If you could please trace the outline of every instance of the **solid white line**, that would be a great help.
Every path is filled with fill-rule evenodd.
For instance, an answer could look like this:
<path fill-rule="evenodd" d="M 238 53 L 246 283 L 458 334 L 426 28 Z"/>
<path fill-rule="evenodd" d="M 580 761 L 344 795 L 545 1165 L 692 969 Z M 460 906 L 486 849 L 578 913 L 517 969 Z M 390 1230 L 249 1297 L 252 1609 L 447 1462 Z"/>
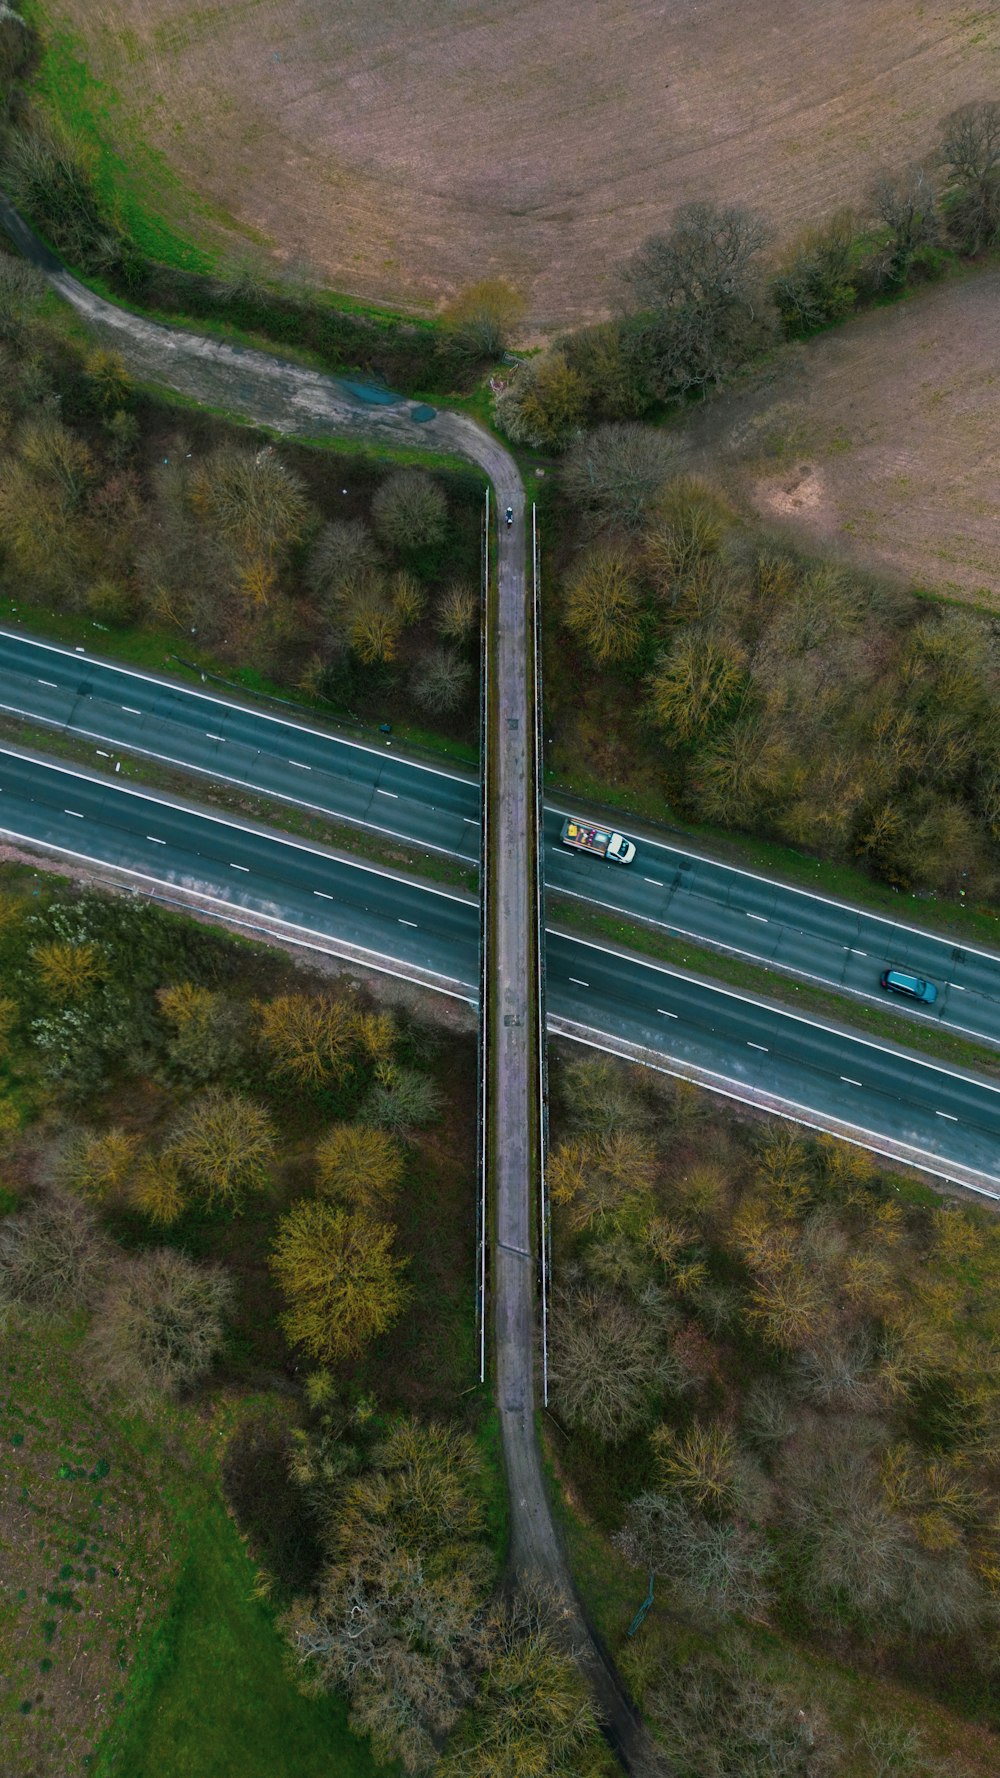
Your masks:
<path fill-rule="evenodd" d="M 568 980 L 573 984 L 582 986 L 589 989 L 589 982 L 583 980 L 579 978 L 568 977 Z"/>
<path fill-rule="evenodd" d="M 146 790 L 138 790 L 119 783 L 111 785 L 110 781 L 60 763 L 56 764 L 26 751 L 14 753 L 8 748 L 0 747 L 0 756 L 27 761 L 38 768 L 63 774 L 122 796 L 151 803 L 187 814 L 196 822 L 204 822 L 261 838 L 267 843 L 285 847 L 329 863 L 332 856 L 264 827 L 252 827 L 217 814 L 209 814 L 180 800 L 172 801 Z M 412 887 L 411 880 L 394 872 L 338 854 L 336 863 Z M 421 892 L 468 906 L 469 898 L 453 894 L 428 884 L 421 883 Z"/>
<path fill-rule="evenodd" d="M 935 1115 L 948 1121 L 959 1121 L 955 1115 L 936 1110 Z"/>
<path fill-rule="evenodd" d="M 145 837 L 149 842 L 164 845 L 167 843 L 164 839 L 147 834 Z"/>
<path fill-rule="evenodd" d="M 242 865 L 230 862 L 229 868 L 230 868 L 245 872 L 249 875 L 249 867 L 242 866 Z"/>
<path fill-rule="evenodd" d="M 927 1163 L 899 1153 L 886 1145 L 892 1138 L 851 1123 L 849 1127 L 859 1133 L 855 1136 L 844 1135 L 842 1120 L 818 1112 L 813 1108 L 788 1099 L 778 1101 L 769 1093 L 764 1109 L 769 1113 L 811 1129 L 834 1133 L 839 1141 L 876 1153 L 901 1165 L 959 1185 L 968 1190 L 1000 1202 L 1000 1193 L 972 1183 L 947 1170 L 947 1165 L 933 1157 L 937 1164 L 929 1164 L 933 1151 L 919 1150 L 929 1157 Z M 762 1106 L 759 1098 L 738 1090 L 729 1077 L 701 1068 L 693 1071 L 667 1067 L 642 1057 L 638 1064 L 673 1078 L 690 1081 L 705 1091 L 760 1110 Z M 553 1017 L 548 1022 L 557 1035 L 566 1036 L 569 1040 L 634 1062 L 638 1060 L 633 1051 L 645 1047 L 622 1038 L 616 1048 L 608 1034 Z M 559 1024 L 575 1026 L 571 1032 L 559 1031 Z"/>
<path fill-rule="evenodd" d="M 174 681 L 122 666 L 99 656 L 91 656 L 95 667 L 155 686 L 159 689 L 202 700 L 227 710 L 236 710 L 279 727 L 316 736 L 330 744 L 369 754 L 373 758 L 384 759 L 386 751 L 333 733 L 313 729 L 309 724 L 296 722 L 257 709 Z M 409 768 L 468 785 L 474 781 L 461 775 L 415 761 L 397 752 L 393 757 Z M 71 651 L 17 632 L 0 630 L 0 639 L 6 636 L 22 645 L 72 657 Z"/>
<path fill-rule="evenodd" d="M 849 1077 L 840 1076 L 840 1079 L 846 1084 L 851 1084 L 857 1087 L 862 1087 L 862 1083 Z"/>
<path fill-rule="evenodd" d="M 901 931 L 925 938 L 950 948 L 957 942 L 944 934 L 913 926 L 884 914 L 789 884 L 780 878 L 770 879 L 756 872 L 724 863 L 707 855 L 695 853 L 684 848 L 651 838 L 647 835 L 642 837 L 641 844 L 667 853 L 689 858 L 711 870 L 724 871 L 762 883 L 768 887 L 827 905 Z M 970 955 L 983 957 L 994 963 L 998 962 L 998 953 L 964 945 L 960 946 Z M 575 811 L 561 809 L 553 804 L 545 803 L 545 810 L 563 818 L 572 817 Z"/>
<path fill-rule="evenodd" d="M 769 1053 L 768 1047 L 748 1040 L 747 1043 L 747 1047 L 751 1047 L 764 1053 Z"/>
<path fill-rule="evenodd" d="M 677 1013 L 666 1010 L 668 1009 L 657 1008 L 657 1011 L 663 1016 L 676 1019 L 680 1016 Z"/>
<path fill-rule="evenodd" d="M 317 890 L 313 890 L 313 894 L 318 897 L 332 901 L 335 899 L 331 894 Z"/>
<path fill-rule="evenodd" d="M 974 1084 L 981 1089 L 1000 1095 L 1000 1087 L 976 1075 L 962 1075 L 936 1061 L 930 1061 L 902 1047 L 889 1047 L 859 1035 L 830 1026 L 783 1008 L 779 1008 L 711 982 L 700 976 L 686 975 L 645 958 L 637 958 L 585 939 L 577 935 L 560 932 L 555 928 L 546 928 L 547 933 L 631 966 L 652 971 L 676 981 L 695 981 L 706 991 L 737 1001 L 774 1016 L 794 1022 L 880 1054 L 904 1060 L 911 1065 L 948 1078 Z"/>

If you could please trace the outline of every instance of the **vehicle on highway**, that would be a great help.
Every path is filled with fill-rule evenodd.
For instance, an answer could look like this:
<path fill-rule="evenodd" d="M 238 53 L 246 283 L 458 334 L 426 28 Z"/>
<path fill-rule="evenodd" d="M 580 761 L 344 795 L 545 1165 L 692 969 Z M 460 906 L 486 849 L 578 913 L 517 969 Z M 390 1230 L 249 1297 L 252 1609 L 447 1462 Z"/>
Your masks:
<path fill-rule="evenodd" d="M 636 844 L 618 832 L 584 823 L 569 817 L 563 824 L 560 835 L 561 843 L 569 849 L 590 854 L 621 865 L 629 865 L 636 856 Z"/>
<path fill-rule="evenodd" d="M 938 996 L 937 987 L 925 979 L 911 973 L 893 969 L 887 969 L 881 973 L 880 981 L 883 989 L 927 1004 L 933 1004 Z"/>

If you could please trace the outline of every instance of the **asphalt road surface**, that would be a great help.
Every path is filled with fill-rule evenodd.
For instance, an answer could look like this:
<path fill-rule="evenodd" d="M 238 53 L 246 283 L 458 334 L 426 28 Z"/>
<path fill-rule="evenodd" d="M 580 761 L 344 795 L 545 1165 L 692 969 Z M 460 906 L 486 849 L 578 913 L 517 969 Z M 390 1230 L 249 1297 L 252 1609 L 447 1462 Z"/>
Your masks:
<path fill-rule="evenodd" d="M 0 708 L 75 734 L 279 798 L 435 850 L 479 862 L 479 780 L 401 758 L 389 744 L 355 742 L 160 677 L 108 663 L 83 650 L 40 643 L 10 631 L 0 630 Z"/>
<path fill-rule="evenodd" d="M 0 832 L 135 873 L 146 882 L 197 890 L 244 914 L 263 913 L 312 933 L 356 945 L 398 964 L 441 975 L 476 997 L 478 989 L 478 910 L 474 898 L 437 888 L 166 799 L 0 749 Z M 947 1171 L 949 1162 L 1000 1179 L 1000 1090 L 987 1082 L 695 978 L 565 934 L 549 931 L 546 958 L 548 1010 L 553 1015 L 693 1064 L 740 1088 L 754 1088 L 802 1109 L 916 1147 Z M 508 1208 L 497 1229 L 505 1252 L 515 1256 L 532 1251 L 527 1199 L 521 1207 Z M 500 1013 L 517 1017 L 521 1009 L 516 980 L 501 993 Z M 525 1139 L 503 1143 L 515 1167 L 528 1165 Z"/>
<path fill-rule="evenodd" d="M 357 742 L 97 658 L 0 629 L 0 709 L 304 806 L 399 839 L 475 862 L 478 857 L 479 785 L 472 777 L 405 759 L 389 745 Z M 549 805 L 545 815 L 544 856 L 547 888 L 659 925 L 664 930 L 872 1001 L 911 1019 L 929 1021 L 979 1039 L 1000 1043 L 1000 955 L 700 856 L 642 834 L 635 863 L 625 869 L 567 850 L 558 843 L 562 820 L 581 810 Z M 940 993 L 933 1006 L 913 1006 L 882 991 L 878 977 L 885 967 L 905 968 L 933 980 Z M 515 550 L 524 540 L 519 506 L 516 524 L 500 548 Z"/>

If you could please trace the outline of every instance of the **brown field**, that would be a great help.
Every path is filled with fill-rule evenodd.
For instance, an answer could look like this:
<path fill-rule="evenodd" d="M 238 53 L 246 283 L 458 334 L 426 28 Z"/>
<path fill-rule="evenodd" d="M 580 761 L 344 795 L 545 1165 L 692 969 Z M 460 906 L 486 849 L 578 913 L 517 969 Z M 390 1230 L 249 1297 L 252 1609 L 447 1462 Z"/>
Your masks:
<path fill-rule="evenodd" d="M 120 96 L 103 115 L 125 157 L 139 137 L 163 154 L 171 171 L 243 231 L 256 230 L 279 260 L 304 263 L 333 286 L 358 296 L 431 311 L 460 286 L 483 277 L 505 276 L 523 288 L 539 331 L 599 313 L 614 296 L 614 266 L 682 200 L 744 200 L 768 213 L 779 239 L 862 194 L 877 167 L 926 152 L 942 115 L 961 102 L 996 91 L 1000 69 L 1000 6 L 938 0 L 610 0 L 315 0 L 239 0 L 193 5 L 186 0 L 44 0 L 43 11 L 83 45 L 91 72 Z M 220 238 L 206 216 L 196 225 L 204 238 Z M 149 193 L 179 221 L 177 201 Z"/>
<path fill-rule="evenodd" d="M 1000 270 L 992 269 L 913 296 L 903 303 L 870 313 L 779 357 L 778 366 L 757 374 L 744 390 L 722 396 L 691 421 L 691 439 L 710 472 L 730 477 L 763 516 L 791 526 L 805 539 L 836 547 L 867 564 L 886 569 L 935 594 L 966 599 L 1000 612 L 1000 324 Z"/>

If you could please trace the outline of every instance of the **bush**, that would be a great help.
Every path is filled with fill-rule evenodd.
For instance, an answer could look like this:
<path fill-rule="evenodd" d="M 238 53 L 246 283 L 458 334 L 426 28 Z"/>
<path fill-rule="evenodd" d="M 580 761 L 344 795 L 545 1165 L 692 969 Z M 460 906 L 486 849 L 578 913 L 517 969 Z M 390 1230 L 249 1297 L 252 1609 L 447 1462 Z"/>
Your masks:
<path fill-rule="evenodd" d="M 140 1406 L 188 1388 L 208 1372 L 223 1342 L 223 1319 L 232 1301 L 232 1283 L 217 1269 L 200 1267 L 178 1251 L 163 1249 L 139 1254 L 118 1264 L 108 1291 L 98 1307 L 91 1338 L 96 1368 L 103 1383 L 123 1395 L 130 1405 Z"/>
<path fill-rule="evenodd" d="M 25 1209 L 0 1221 L 0 1313 L 19 1307 L 48 1314 L 68 1314 L 92 1305 L 106 1280 L 114 1251 L 100 1232 L 92 1212 L 77 1199 L 53 1192 L 32 1202 Z"/>
<path fill-rule="evenodd" d="M 562 352 L 555 350 L 520 366 L 513 380 L 494 397 L 493 411 L 497 425 L 513 442 L 554 450 L 562 450 L 583 424 L 587 411 L 587 388 L 581 373 L 571 368 Z"/>
<path fill-rule="evenodd" d="M 635 1307 L 612 1295 L 588 1290 L 563 1294 L 555 1304 L 551 1322 L 550 1374 L 556 1407 L 566 1421 L 608 1444 L 618 1444 L 652 1420 L 659 1375 L 659 1343 L 657 1327 Z"/>
<path fill-rule="evenodd" d="M 383 1129 L 364 1124 L 342 1124 L 333 1127 L 317 1146 L 316 1159 L 319 1187 L 324 1195 L 343 1202 L 353 1208 L 374 1212 L 387 1206 L 396 1195 L 405 1170 L 403 1151 L 394 1137 Z"/>
<path fill-rule="evenodd" d="M 845 211 L 839 213 L 823 226 L 807 231 L 784 259 L 771 284 L 771 295 L 788 337 L 803 337 L 842 318 L 853 310 L 857 299 L 857 291 L 851 276 L 852 254 L 858 225 L 852 214 Z"/>
<path fill-rule="evenodd" d="M 404 1132 L 414 1126 L 421 1127 L 436 1121 L 441 1116 L 442 1096 L 431 1078 L 406 1066 L 392 1065 L 382 1071 L 383 1077 L 368 1095 L 363 1107 L 363 1116 L 367 1122 L 386 1129 Z"/>

